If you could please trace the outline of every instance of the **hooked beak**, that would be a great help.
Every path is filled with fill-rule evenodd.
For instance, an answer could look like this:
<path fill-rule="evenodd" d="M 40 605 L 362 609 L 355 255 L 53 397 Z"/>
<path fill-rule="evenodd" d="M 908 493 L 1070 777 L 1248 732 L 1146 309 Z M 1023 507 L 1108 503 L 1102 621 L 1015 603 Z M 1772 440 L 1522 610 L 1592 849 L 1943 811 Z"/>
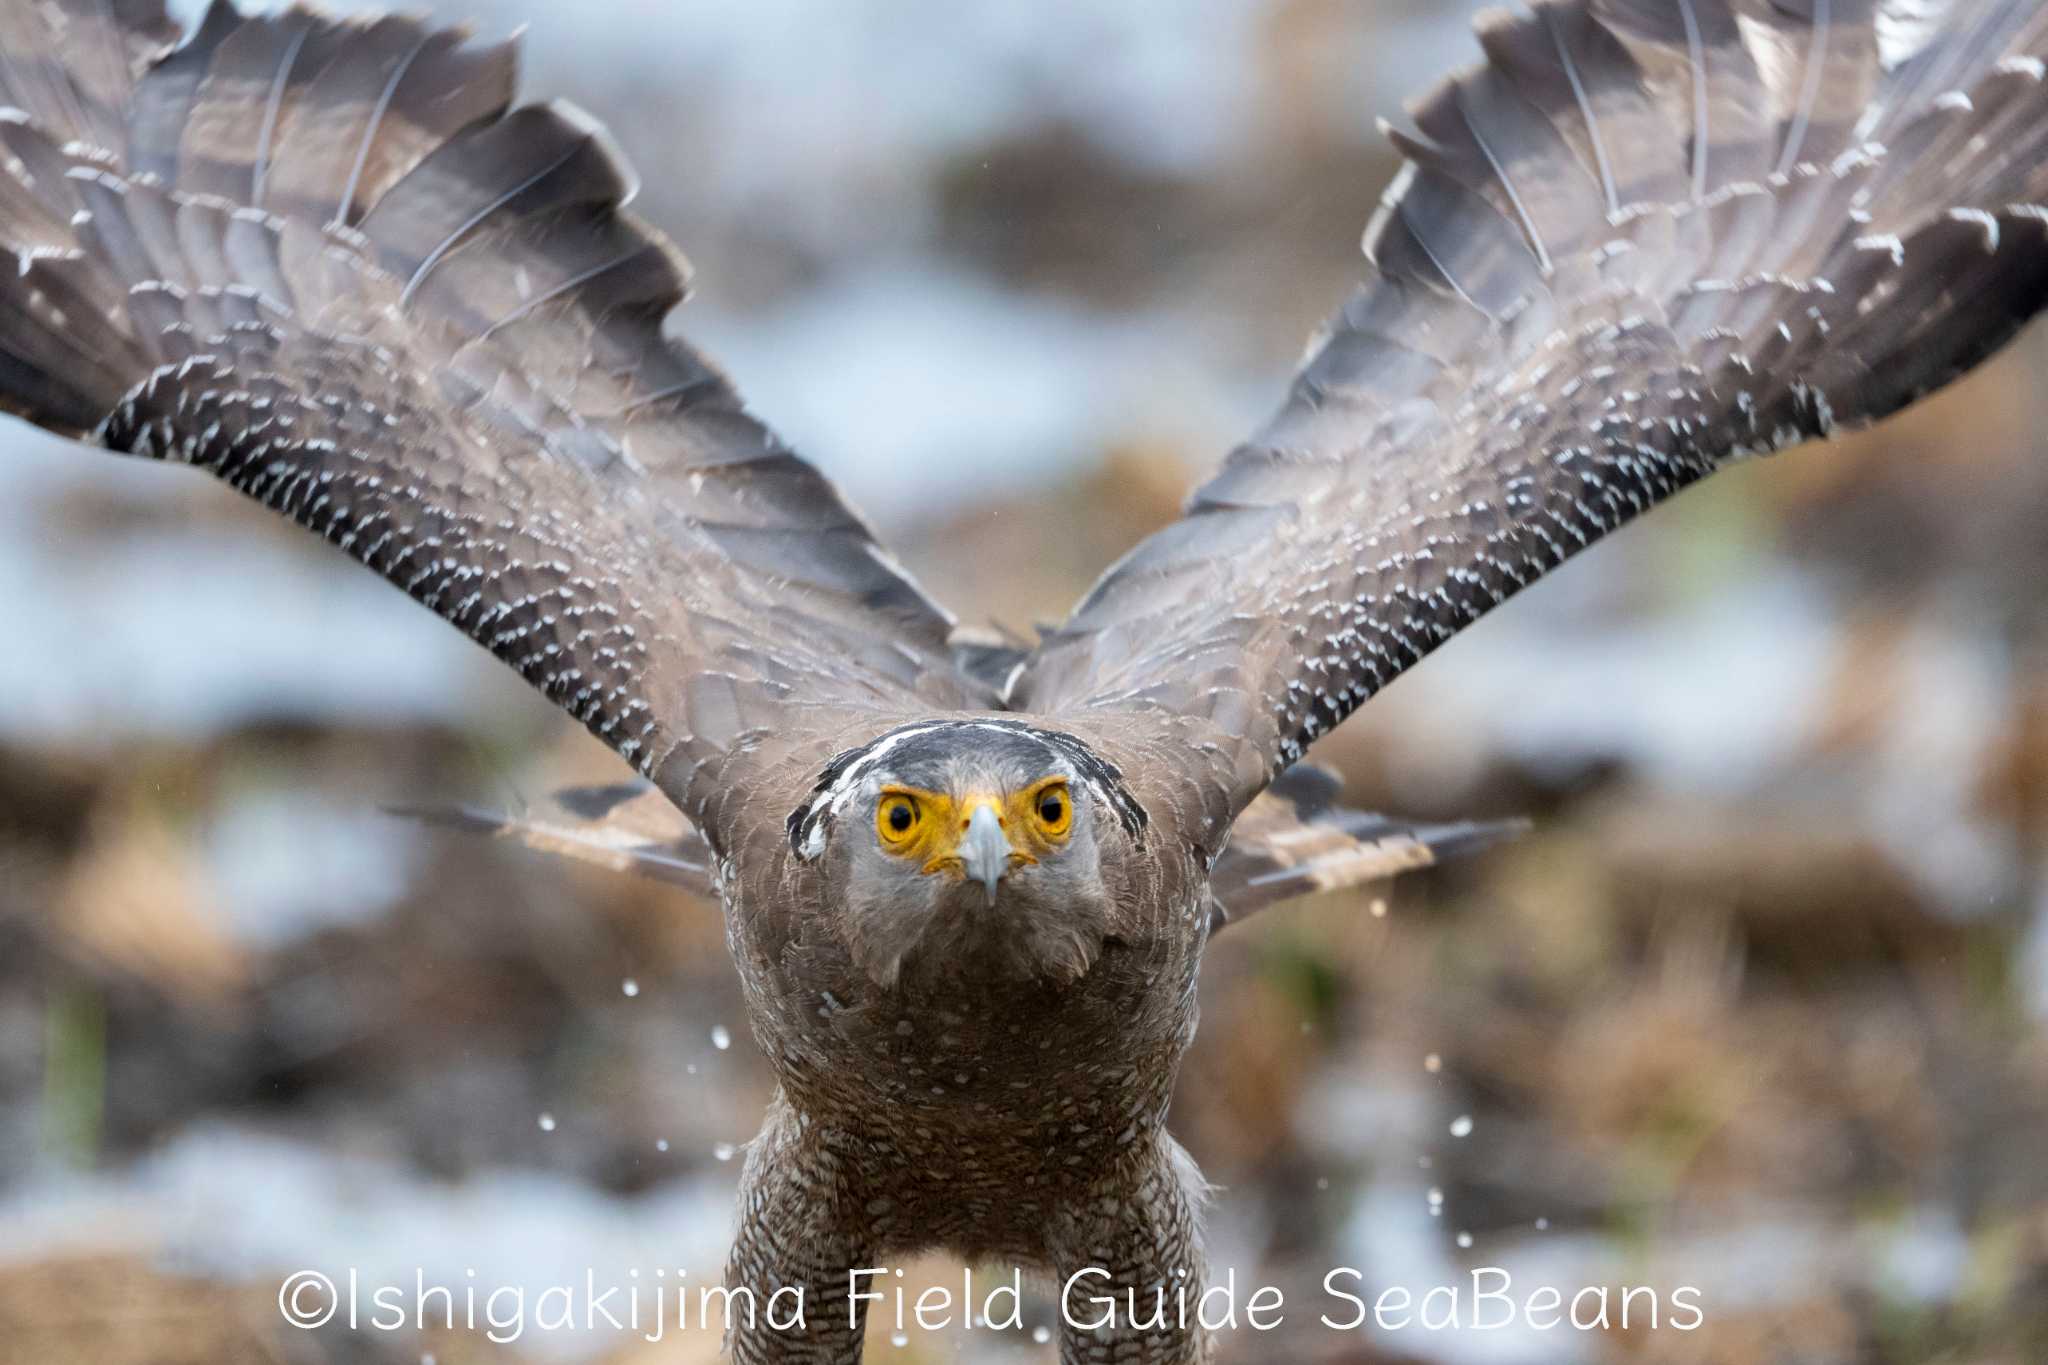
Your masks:
<path fill-rule="evenodd" d="M 998 882 L 1010 869 L 1012 849 L 995 809 L 983 803 L 973 810 L 967 831 L 958 848 L 965 878 L 983 884 L 986 905 L 993 905 Z"/>

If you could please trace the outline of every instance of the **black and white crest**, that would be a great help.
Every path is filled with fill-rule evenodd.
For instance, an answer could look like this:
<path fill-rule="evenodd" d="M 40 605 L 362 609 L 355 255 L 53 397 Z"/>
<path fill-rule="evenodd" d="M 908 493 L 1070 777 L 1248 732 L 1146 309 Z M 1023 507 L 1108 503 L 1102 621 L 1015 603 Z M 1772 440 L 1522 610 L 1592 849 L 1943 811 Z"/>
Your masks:
<path fill-rule="evenodd" d="M 1126 784 L 1121 770 L 1076 736 L 1010 719 L 992 718 L 918 722 L 896 728 L 863 745 L 837 753 L 822 770 L 807 799 L 787 816 L 786 827 L 793 851 L 806 862 L 823 850 L 826 822 L 850 801 L 867 777 L 883 765 L 906 781 L 936 784 L 939 767 L 966 749 L 995 754 L 1014 753 L 1020 761 L 1043 764 L 1062 760 L 1091 794 L 1110 810 L 1133 839 L 1141 839 L 1149 817 Z M 919 772 L 929 764 L 931 777 Z"/>

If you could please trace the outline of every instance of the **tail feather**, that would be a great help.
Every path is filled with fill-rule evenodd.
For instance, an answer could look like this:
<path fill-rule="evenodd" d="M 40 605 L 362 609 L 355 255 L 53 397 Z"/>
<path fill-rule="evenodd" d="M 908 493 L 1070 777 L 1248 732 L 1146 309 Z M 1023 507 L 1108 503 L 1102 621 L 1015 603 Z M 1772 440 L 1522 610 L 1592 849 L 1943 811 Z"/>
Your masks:
<path fill-rule="evenodd" d="M 1300 762 L 1282 774 L 1240 814 L 1211 873 L 1211 933 L 1272 906 L 1319 893 L 1390 882 L 1401 875 L 1477 851 L 1527 832 L 1526 820 L 1421 824 L 1335 805 L 1342 781 L 1326 769 Z"/>
<path fill-rule="evenodd" d="M 714 858 L 707 843 L 688 818 L 650 784 L 635 782 L 561 789 L 535 805 L 507 811 L 471 806 L 401 806 L 390 809 L 393 816 L 509 841 L 554 858 L 593 865 L 669 883 L 703 899 L 715 899 Z"/>

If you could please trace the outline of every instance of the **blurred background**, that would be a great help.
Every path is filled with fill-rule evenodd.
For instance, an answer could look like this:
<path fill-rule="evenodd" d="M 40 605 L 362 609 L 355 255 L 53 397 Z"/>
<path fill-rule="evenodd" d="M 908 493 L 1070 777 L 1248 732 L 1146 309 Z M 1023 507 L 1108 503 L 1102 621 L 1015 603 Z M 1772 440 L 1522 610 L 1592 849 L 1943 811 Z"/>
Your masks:
<path fill-rule="evenodd" d="M 1526 840 L 1396 887 L 1388 914 L 1349 894 L 1271 912 L 1217 942 L 1172 1125 L 1217 1185 L 1212 1261 L 1307 1306 L 1330 1266 L 1359 1267 L 1368 1285 L 1452 1283 L 1470 1265 L 1505 1266 L 1520 1284 L 1700 1286 L 1703 1331 L 1329 1333 L 1298 1307 L 1282 1334 L 1231 1338 L 1234 1361 L 2037 1362 L 2048 1358 L 2048 411 L 2039 328 L 1969 380 L 1874 434 L 1728 473 L 1572 564 L 1443 651 L 1317 748 L 1357 804 L 1422 817 L 1533 815 Z M 301 1267 L 383 1283 L 580 1284 L 585 1266 L 719 1272 L 738 1164 L 772 1084 L 750 1041 L 715 910 L 665 889 L 384 816 L 384 802 L 519 803 L 567 782 L 620 778 L 625 768 L 450 629 L 312 538 L 190 472 L 86 455 L 8 422 L 0 441 L 0 1362 L 708 1362 L 713 1335 L 535 1334 L 501 1348 L 468 1333 L 293 1332 L 278 1321 L 277 1281 Z M 731 370 L 755 407 L 848 490 L 925 582 L 965 618 L 1049 622 L 1275 402 L 1309 332 L 1357 277 L 1357 239 L 1392 168 L 1373 121 L 1475 50 L 1464 0 L 752 1 L 448 0 L 493 37 L 525 23 L 529 93 L 572 96 L 607 121 L 645 180 L 639 208 L 684 243 L 701 277 L 677 324 Z M 1044 1361 L 1042 1297 L 1021 1332 L 874 1333 L 877 1360 Z"/>

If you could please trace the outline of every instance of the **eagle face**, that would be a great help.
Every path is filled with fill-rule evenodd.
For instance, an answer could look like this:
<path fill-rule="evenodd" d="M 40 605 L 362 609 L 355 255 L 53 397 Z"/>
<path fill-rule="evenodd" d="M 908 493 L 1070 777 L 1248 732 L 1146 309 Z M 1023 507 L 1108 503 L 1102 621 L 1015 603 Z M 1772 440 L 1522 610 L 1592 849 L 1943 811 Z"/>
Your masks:
<path fill-rule="evenodd" d="M 790 817 L 791 841 L 800 859 L 818 865 L 827 909 L 858 968 L 877 986 L 1025 980 L 1067 986 L 1094 964 L 1115 917 L 1112 868 L 1131 852 L 1135 839 L 1130 812 L 1137 809 L 1116 770 L 1071 736 L 994 718 L 909 725 L 832 759 L 805 806 Z"/>

